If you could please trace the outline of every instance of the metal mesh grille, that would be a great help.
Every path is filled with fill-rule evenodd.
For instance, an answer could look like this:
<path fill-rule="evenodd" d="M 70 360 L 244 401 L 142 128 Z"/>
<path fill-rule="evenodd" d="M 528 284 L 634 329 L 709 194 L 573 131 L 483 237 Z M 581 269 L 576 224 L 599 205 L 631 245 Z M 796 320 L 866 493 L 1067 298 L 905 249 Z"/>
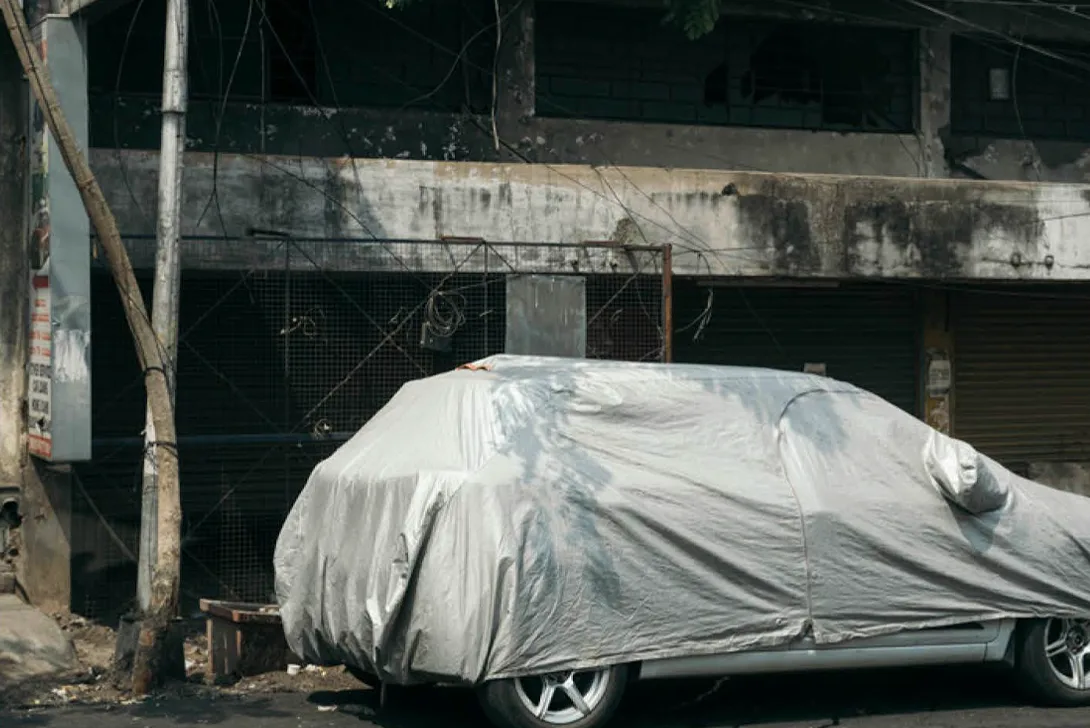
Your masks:
<path fill-rule="evenodd" d="M 633 361 L 664 361 L 667 339 L 664 335 L 663 312 L 663 289 L 661 276 L 642 275 L 630 276 L 598 276 L 587 281 L 587 358 L 594 358 Z"/>
<path fill-rule="evenodd" d="M 909 133 L 913 131 L 916 45 L 912 31 L 899 28 L 732 18 L 698 40 L 689 39 L 676 29 L 663 26 L 660 12 L 603 3 L 541 3 L 536 10 L 535 28 L 537 109 L 543 115 L 567 118 L 597 118 L 651 122 Z"/>
<path fill-rule="evenodd" d="M 177 409 L 183 501 L 183 608 L 193 609 L 200 596 L 264 601 L 272 598 L 272 552 L 282 522 L 314 466 L 373 416 L 404 383 L 504 350 L 506 275 L 556 268 L 559 255 L 572 275 L 586 276 L 588 357 L 651 361 L 665 357 L 663 251 L 647 249 L 638 265 L 623 271 L 608 246 L 502 246 L 473 242 L 418 243 L 398 247 L 370 242 L 268 241 L 259 269 L 214 270 L 224 250 L 187 240 L 182 249 L 187 269 L 182 282 Z M 93 462 L 78 467 L 73 530 L 73 608 L 90 616 L 107 616 L 126 608 L 135 594 L 135 556 L 138 546 L 144 394 L 130 336 L 111 279 L 103 272 L 95 277 L 93 290 L 95 445 Z M 153 241 L 127 241 L 134 261 L 145 270 L 154 246 Z M 448 348 L 438 350 L 421 344 L 425 330 L 450 334 Z M 142 281 L 147 299 L 151 283 Z"/>

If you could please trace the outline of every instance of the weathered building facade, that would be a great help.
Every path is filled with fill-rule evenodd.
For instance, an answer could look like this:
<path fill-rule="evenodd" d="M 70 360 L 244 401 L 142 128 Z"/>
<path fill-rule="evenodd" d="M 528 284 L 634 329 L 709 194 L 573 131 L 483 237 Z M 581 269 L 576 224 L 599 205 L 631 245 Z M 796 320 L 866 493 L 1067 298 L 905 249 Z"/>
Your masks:
<path fill-rule="evenodd" d="M 374 1 L 269 0 L 228 4 L 193 0 L 179 398 L 187 520 L 186 577 L 191 590 L 257 599 L 268 591 L 267 560 L 279 522 L 314 461 L 365 420 L 403 381 L 508 347 L 522 314 L 516 303 L 546 283 L 554 319 L 584 333 L 566 342 L 584 355 L 805 368 L 865 386 L 1023 472 L 1090 493 L 1090 323 L 1090 106 L 1090 14 L 1066 6 L 900 1 L 726 2 L 718 28 L 696 41 L 663 24 L 658 2 L 553 0 L 418 2 L 393 11 Z M 85 59 L 65 66 L 64 92 L 73 112 L 137 267 L 148 277 L 153 261 L 163 17 L 156 3 L 67 0 L 39 24 L 54 24 L 49 55 Z M 95 269 L 90 276 L 94 458 L 73 468 L 61 509 L 69 551 L 39 551 L 42 565 L 71 562 L 71 585 L 57 597 L 91 613 L 119 607 L 101 584 L 131 578 L 143 407 L 138 373 L 109 277 Z M 54 246 L 87 249 L 86 219 L 68 206 L 48 211 Z"/>

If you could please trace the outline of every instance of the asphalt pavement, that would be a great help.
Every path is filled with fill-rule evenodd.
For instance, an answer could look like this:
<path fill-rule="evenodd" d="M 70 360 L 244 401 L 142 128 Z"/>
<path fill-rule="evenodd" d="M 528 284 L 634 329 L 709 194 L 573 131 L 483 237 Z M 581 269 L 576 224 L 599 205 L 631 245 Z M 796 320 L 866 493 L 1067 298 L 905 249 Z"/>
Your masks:
<path fill-rule="evenodd" d="M 647 683 L 634 685 L 613 725 L 622 728 L 897 728 L 1090 728 L 1090 709 L 1045 709 L 1028 706 L 1003 672 L 954 669 L 778 676 L 734 679 L 718 683 L 709 682 Z M 0 714 L 1 728 L 161 728 L 196 725 L 259 728 L 481 728 L 486 724 L 471 692 L 453 688 L 435 688 L 399 695 L 397 707 L 378 709 L 376 692 L 365 689 L 336 692 L 256 694 L 239 697 L 169 698 L 120 707 L 71 707 Z"/>

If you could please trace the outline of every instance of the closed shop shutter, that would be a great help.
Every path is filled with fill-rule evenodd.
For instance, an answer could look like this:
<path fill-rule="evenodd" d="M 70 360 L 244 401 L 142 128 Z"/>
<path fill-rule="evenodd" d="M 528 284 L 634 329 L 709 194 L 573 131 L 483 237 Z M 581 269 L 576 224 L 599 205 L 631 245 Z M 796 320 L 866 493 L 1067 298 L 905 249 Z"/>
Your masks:
<path fill-rule="evenodd" d="M 916 289 L 902 285 L 845 285 L 821 288 L 707 287 L 690 280 L 675 282 L 674 325 L 674 360 L 680 362 L 769 367 L 802 372 L 806 363 L 825 364 L 827 376 L 854 384 L 881 396 L 910 413 L 918 414 L 917 380 L 921 318 Z"/>
<path fill-rule="evenodd" d="M 1056 289 L 1005 289 L 1001 291 L 961 291 L 953 298 L 954 348 L 954 433 L 986 454 L 1016 469 L 1030 462 L 1090 461 L 1090 289 L 1077 294 Z"/>

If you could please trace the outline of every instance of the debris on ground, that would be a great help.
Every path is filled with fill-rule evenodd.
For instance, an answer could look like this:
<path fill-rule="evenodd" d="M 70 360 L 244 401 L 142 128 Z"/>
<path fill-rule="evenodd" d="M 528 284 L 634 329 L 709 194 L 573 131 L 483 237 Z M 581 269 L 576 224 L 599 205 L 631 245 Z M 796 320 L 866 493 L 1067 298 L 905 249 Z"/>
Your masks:
<path fill-rule="evenodd" d="M 289 692 L 341 691 L 366 689 L 364 685 L 351 675 L 342 667 L 322 667 L 307 665 L 298 674 L 292 675 L 285 671 L 271 673 L 245 678 L 234 685 L 222 689 L 227 693 L 243 694 Z"/>
<path fill-rule="evenodd" d="M 116 642 L 116 631 L 104 625 L 97 624 L 77 615 L 66 613 L 57 613 L 50 615 L 72 642 L 75 648 L 78 660 L 83 667 L 105 673 L 110 667 L 113 659 Z"/>
<path fill-rule="evenodd" d="M 153 701 L 168 698 L 234 699 L 254 694 L 357 690 L 366 688 L 341 667 L 320 667 L 312 665 L 300 665 L 296 674 L 281 671 L 245 678 L 231 685 L 210 685 L 206 678 L 209 661 L 209 650 L 203 620 L 195 620 L 184 645 L 187 681 L 171 685 L 148 698 L 134 699 L 129 690 L 127 675 L 119 675 L 113 666 L 117 634 L 111 627 L 73 614 L 50 614 L 56 620 L 62 631 L 72 642 L 78 662 L 77 669 L 30 683 L 12 686 L 0 691 L 0 708 L 32 708 L 82 704 L 130 705 L 147 700 Z"/>
<path fill-rule="evenodd" d="M 69 638 L 52 618 L 27 604 L 14 594 L 0 594 L 0 695 L 24 690 L 48 680 L 56 674 L 82 673 L 78 658 Z"/>

